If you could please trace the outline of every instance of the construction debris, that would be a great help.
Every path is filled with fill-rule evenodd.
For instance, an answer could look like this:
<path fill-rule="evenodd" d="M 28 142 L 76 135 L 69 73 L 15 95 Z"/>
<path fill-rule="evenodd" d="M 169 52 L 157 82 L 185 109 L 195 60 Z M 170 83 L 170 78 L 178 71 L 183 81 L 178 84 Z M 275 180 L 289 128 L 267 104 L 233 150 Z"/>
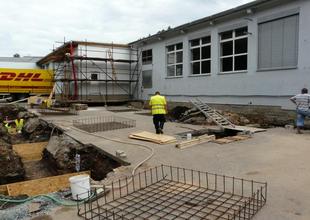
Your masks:
<path fill-rule="evenodd" d="M 171 143 L 176 142 L 176 138 L 175 137 L 161 134 L 155 134 L 150 132 L 144 131 L 142 132 L 131 133 L 129 136 L 129 138 L 141 140 L 153 142 L 159 144 L 167 144 Z"/>

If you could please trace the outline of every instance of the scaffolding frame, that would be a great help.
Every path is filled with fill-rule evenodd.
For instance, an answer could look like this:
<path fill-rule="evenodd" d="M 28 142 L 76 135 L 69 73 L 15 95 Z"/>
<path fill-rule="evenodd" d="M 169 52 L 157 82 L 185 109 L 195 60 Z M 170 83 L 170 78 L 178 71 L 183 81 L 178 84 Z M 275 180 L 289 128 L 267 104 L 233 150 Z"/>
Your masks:
<path fill-rule="evenodd" d="M 119 44 L 111 44 L 82 41 L 72 41 L 66 42 L 45 57 L 38 61 L 38 64 L 42 66 L 52 64 L 52 68 L 54 72 L 54 80 L 56 84 L 55 99 L 61 103 L 72 103 L 77 102 L 81 103 L 100 102 L 108 103 L 113 102 L 133 101 L 135 96 L 138 97 L 140 92 L 138 88 L 139 80 L 142 71 L 139 62 L 142 53 L 137 49 L 127 45 Z M 93 82 L 98 82 L 98 94 L 94 95 L 90 94 L 90 92 Z M 91 77 L 96 72 L 97 77 Z M 117 58 L 122 56 L 126 58 Z M 93 49 L 98 47 L 98 50 Z M 95 54 L 95 56 L 88 55 Z"/>

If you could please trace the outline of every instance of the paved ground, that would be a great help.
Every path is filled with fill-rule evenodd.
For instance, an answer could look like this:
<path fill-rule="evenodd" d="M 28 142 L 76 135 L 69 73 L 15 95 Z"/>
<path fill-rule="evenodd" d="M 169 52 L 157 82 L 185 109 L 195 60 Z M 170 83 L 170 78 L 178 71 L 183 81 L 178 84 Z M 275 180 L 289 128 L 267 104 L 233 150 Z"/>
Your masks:
<path fill-rule="evenodd" d="M 261 220 L 289 220 L 293 219 L 302 220 L 306 220 L 310 219 L 310 192 L 309 188 L 310 182 L 310 132 L 300 135 L 295 134 L 293 130 L 289 130 L 282 128 L 276 128 L 268 129 L 267 132 L 257 133 L 250 139 L 243 141 L 221 145 L 213 143 L 208 143 L 182 150 L 176 149 L 173 144 L 167 145 L 160 145 L 132 140 L 128 139 L 128 133 L 140 130 L 153 131 L 153 127 L 150 116 L 136 114 L 132 112 L 127 112 L 113 113 L 105 111 L 104 108 L 90 108 L 90 110 L 82 112 L 80 116 L 43 116 L 49 120 L 54 120 L 56 124 L 63 126 L 69 134 L 86 143 L 90 142 L 107 151 L 114 155 L 116 150 L 120 149 L 125 151 L 128 157 L 128 161 L 134 165 L 149 155 L 149 151 L 140 147 L 126 144 L 117 143 L 101 138 L 78 132 L 70 128 L 72 118 L 82 118 L 90 116 L 107 115 L 113 114 L 137 120 L 137 127 L 133 128 L 97 133 L 105 137 L 113 138 L 127 142 L 142 143 L 149 145 L 155 149 L 155 153 L 151 160 L 147 161 L 147 165 L 151 165 L 166 164 L 212 172 L 216 173 L 268 182 L 268 200 L 266 206 L 256 215 L 254 219 Z M 60 208 L 53 211 L 50 215 L 39 219 L 79 219 L 76 215 L 76 209 Z M 175 123 L 167 123 L 165 129 L 165 133 L 171 135 L 189 130 L 181 126 L 195 128 L 202 128 L 198 126 L 183 125 Z"/>

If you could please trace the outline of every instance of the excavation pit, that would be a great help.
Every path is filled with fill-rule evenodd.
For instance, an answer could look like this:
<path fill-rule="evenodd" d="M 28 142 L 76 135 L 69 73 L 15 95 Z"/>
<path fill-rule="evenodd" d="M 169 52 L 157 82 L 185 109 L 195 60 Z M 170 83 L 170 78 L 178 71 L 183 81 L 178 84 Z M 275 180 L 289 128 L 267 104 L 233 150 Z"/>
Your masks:
<path fill-rule="evenodd" d="M 183 220 L 192 219 L 250 219 L 265 205 L 267 198 L 267 183 L 260 182 L 222 175 L 176 167 L 162 165 L 136 174 L 130 178 L 123 179 L 115 181 L 111 186 L 111 190 L 109 194 L 105 194 L 103 198 L 97 198 L 89 202 L 82 202 L 78 203 L 78 215 L 88 220 L 93 220 L 106 219 L 110 220 L 121 219 L 185 219 Z"/>
<path fill-rule="evenodd" d="M 101 116 L 99 117 L 91 117 L 82 119 L 74 120 L 73 122 L 73 126 L 77 128 L 85 131 L 90 133 L 101 132 L 120 129 L 131 128 L 136 126 L 136 121 L 134 120 L 121 117 L 111 116 Z"/>

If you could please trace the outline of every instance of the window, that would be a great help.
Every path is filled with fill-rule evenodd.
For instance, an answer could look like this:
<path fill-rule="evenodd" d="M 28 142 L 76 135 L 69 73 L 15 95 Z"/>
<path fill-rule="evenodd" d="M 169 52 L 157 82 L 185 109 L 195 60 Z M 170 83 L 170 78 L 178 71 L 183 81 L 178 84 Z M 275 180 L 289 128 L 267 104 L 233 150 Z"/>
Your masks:
<path fill-rule="evenodd" d="M 91 73 L 91 80 L 98 80 L 98 74 L 96 73 Z"/>
<path fill-rule="evenodd" d="M 183 72 L 183 43 L 177 43 L 179 44 L 171 45 L 167 46 L 167 75 L 168 77 L 177 76 L 182 76 Z"/>
<path fill-rule="evenodd" d="M 203 38 L 195 39 L 190 41 L 191 59 L 191 74 L 195 75 L 202 74 L 207 74 L 211 72 L 211 38 L 212 37 L 208 36 Z"/>
<path fill-rule="evenodd" d="M 248 44 L 248 40 L 247 31 L 248 33 L 247 27 L 237 29 L 220 33 L 220 66 L 221 64 L 220 72 L 234 72 L 247 70 L 247 66 Z"/>
<path fill-rule="evenodd" d="M 150 49 L 148 50 L 142 51 L 142 64 L 144 65 L 148 64 L 152 64 L 152 49 Z"/>
<path fill-rule="evenodd" d="M 294 15 L 274 20 L 258 24 L 258 69 L 272 69 L 293 67 L 297 67 L 298 57 L 298 37 L 299 15 Z"/>
<path fill-rule="evenodd" d="M 143 88 L 152 88 L 152 70 L 144 70 L 146 71 L 142 71 L 142 84 Z"/>

